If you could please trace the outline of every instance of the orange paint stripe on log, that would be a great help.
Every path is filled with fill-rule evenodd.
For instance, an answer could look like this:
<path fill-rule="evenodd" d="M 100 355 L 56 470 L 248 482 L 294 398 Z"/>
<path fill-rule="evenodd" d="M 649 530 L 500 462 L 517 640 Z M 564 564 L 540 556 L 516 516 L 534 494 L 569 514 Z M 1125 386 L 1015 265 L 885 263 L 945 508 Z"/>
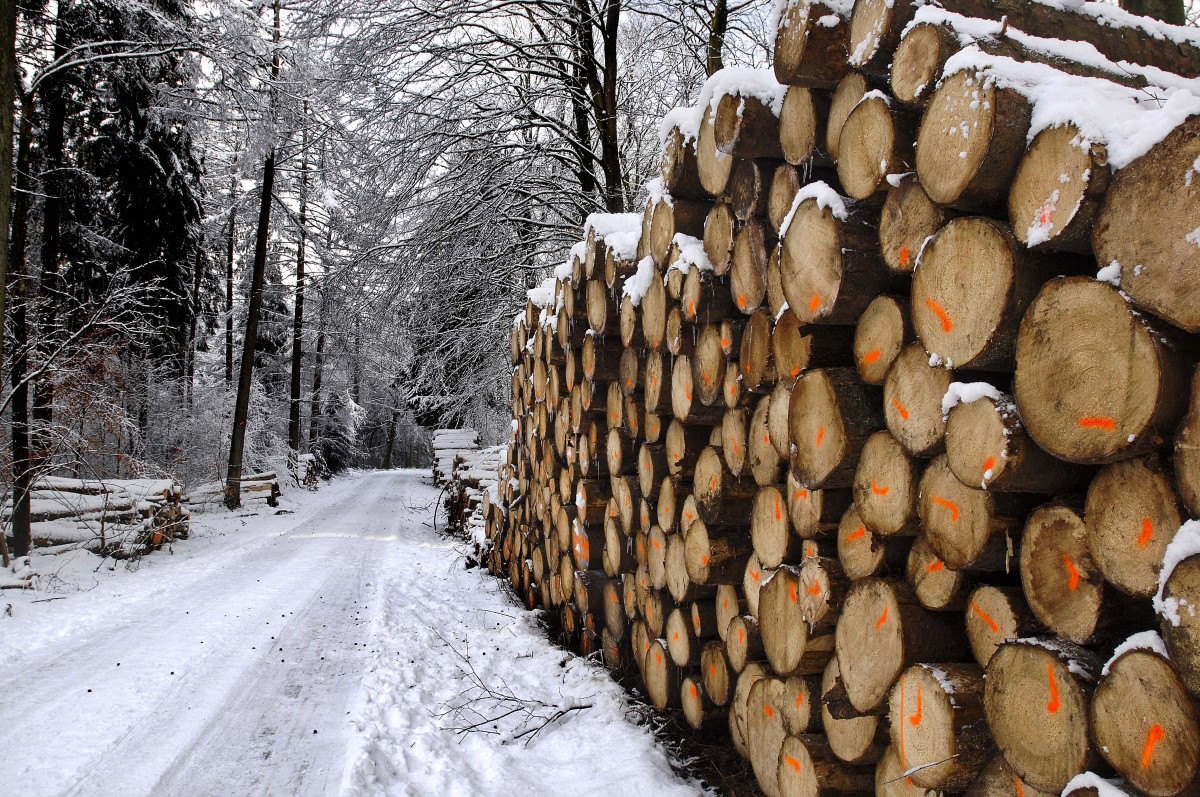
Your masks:
<path fill-rule="evenodd" d="M 696 313 L 695 301 L 693 300 L 689 302 L 689 315 L 694 316 Z"/>
<path fill-rule="evenodd" d="M 874 494 L 880 496 L 886 496 L 890 488 L 887 486 L 879 487 L 873 479 L 871 482 L 871 489 Z"/>
<path fill-rule="evenodd" d="M 751 570 L 751 577 L 753 581 L 758 582 L 760 579 L 760 574 L 758 570 Z"/>
<path fill-rule="evenodd" d="M 1068 573 L 1068 586 L 1070 591 L 1076 591 L 1080 577 L 1078 571 L 1070 556 L 1065 551 L 1062 555 L 1063 564 Z"/>
<path fill-rule="evenodd" d="M 715 666 L 715 665 L 710 665 L 710 674 L 715 676 L 717 674 L 717 670 Z"/>
<path fill-rule="evenodd" d="M 926 568 L 926 572 L 931 572 L 929 573 L 940 571 L 944 568 L 944 563 L 939 560 L 932 563 Z"/>
<path fill-rule="evenodd" d="M 780 502 L 778 496 L 774 499 L 775 507 L 775 514 L 777 522 L 781 521 L 782 517 L 781 507 Z"/>
<path fill-rule="evenodd" d="M 790 756 L 785 756 L 785 763 L 789 766 L 793 768 L 797 773 L 801 773 L 801 766 L 800 762 L 796 759 Z"/>
<path fill-rule="evenodd" d="M 977 603 L 972 602 L 971 607 L 974 612 L 990 627 L 993 633 L 999 633 L 1000 629 L 997 623 L 976 604 Z"/>
<path fill-rule="evenodd" d="M 825 428 L 823 425 L 819 427 L 816 438 L 816 446 L 819 447 L 821 446 L 825 432 Z"/>
<path fill-rule="evenodd" d="M 691 691 L 691 695 L 693 699 L 698 699 L 698 693 L 696 685 L 693 683 L 690 690 Z"/>
<path fill-rule="evenodd" d="M 909 416 L 909 411 L 899 402 L 898 398 L 893 397 L 892 401 L 902 420 L 908 420 Z"/>
<path fill-rule="evenodd" d="M 931 498 L 932 502 L 941 506 L 947 509 L 951 512 L 951 516 L 952 522 L 956 522 L 959 518 L 959 509 L 956 504 L 952 502 L 937 496 L 932 496 Z"/>
<path fill-rule="evenodd" d="M 764 712 L 768 717 L 773 718 L 774 716 L 774 712 L 772 707 L 767 704 L 764 708 Z"/>
<path fill-rule="evenodd" d="M 1097 416 L 1079 418 L 1078 424 L 1080 428 L 1095 428 L 1107 431 L 1113 431 L 1116 426 L 1115 420 L 1109 417 Z"/>
<path fill-rule="evenodd" d="M 875 624 L 876 629 L 881 629 L 886 622 L 888 618 L 888 608 L 889 607 L 885 606 L 884 611 Z"/>
<path fill-rule="evenodd" d="M 906 269 L 911 258 L 911 252 L 907 246 L 903 246 L 900 248 L 899 257 L 901 266 Z"/>
<path fill-rule="evenodd" d="M 865 527 L 860 525 L 856 530 L 850 533 L 847 537 L 847 541 L 852 541 L 865 536 L 866 532 Z"/>
<path fill-rule="evenodd" d="M 794 378 L 798 376 L 802 368 L 798 365 L 793 367 L 790 373 L 790 377 Z"/>
<path fill-rule="evenodd" d="M 947 333 L 951 332 L 953 328 L 953 324 L 946 312 L 933 298 L 927 297 L 925 301 L 926 305 L 938 318 L 941 324 L 943 331 Z"/>
<path fill-rule="evenodd" d="M 794 603 L 798 602 L 798 597 L 796 591 L 795 582 L 789 583 L 789 590 L 790 600 Z"/>
<path fill-rule="evenodd" d="M 867 365 L 872 364 L 879 360 L 882 354 L 881 349 L 878 348 L 861 357 L 861 363 Z"/>
<path fill-rule="evenodd" d="M 707 567 L 709 564 L 709 557 L 707 556 L 703 556 L 702 559 L 702 566 Z"/>
<path fill-rule="evenodd" d="M 804 694 L 800 693 L 797 697 L 796 702 L 796 707 L 801 708 L 803 704 L 804 698 Z"/>
<path fill-rule="evenodd" d="M 692 401 L 692 396 L 691 389 L 685 387 L 685 397 L 688 402 Z"/>
<path fill-rule="evenodd" d="M 989 471 L 993 469 L 995 465 L 995 458 L 990 456 L 985 460 L 984 467 L 984 472 Z"/>
<path fill-rule="evenodd" d="M 740 645 L 744 642 L 744 632 L 743 628 L 739 627 L 738 632 L 738 641 Z"/>
<path fill-rule="evenodd" d="M 805 589 L 810 595 L 817 596 L 821 594 L 821 591 L 819 579 L 815 579 L 812 585 L 811 585 Z"/>
<path fill-rule="evenodd" d="M 1150 766 L 1152 759 L 1155 746 L 1163 739 L 1165 732 L 1160 724 L 1154 723 L 1149 732 L 1142 752 L 1141 761 L 1141 768 L 1146 770 Z"/>
<path fill-rule="evenodd" d="M 737 301 L 738 305 L 740 309 L 744 309 L 746 304 L 746 299 L 744 294 L 739 294 Z"/>
<path fill-rule="evenodd" d="M 1141 532 L 1137 540 L 1137 544 L 1138 548 L 1144 548 L 1149 542 L 1153 534 L 1153 523 L 1151 518 L 1147 517 L 1143 519 Z"/>
<path fill-rule="evenodd" d="M 810 312 L 816 313 L 815 312 L 820 309 L 821 303 L 821 297 L 817 294 L 813 294 L 810 300 L 809 306 Z"/>
<path fill-rule="evenodd" d="M 1024 797 L 1024 787 L 1023 783 L 1020 778 L 1014 775 L 1013 778 L 1014 780 L 1017 797 Z"/>
<path fill-rule="evenodd" d="M 922 692 L 920 684 L 918 684 L 916 702 L 916 712 L 908 717 L 909 721 L 912 726 L 919 726 L 922 720 L 923 714 L 923 709 Z"/>
<path fill-rule="evenodd" d="M 793 497 L 794 500 L 808 500 L 808 491 L 805 489 L 799 489 L 794 492 Z"/>
<path fill-rule="evenodd" d="M 1049 689 L 1050 699 L 1047 705 L 1047 709 L 1050 714 L 1056 713 L 1059 709 L 1061 704 L 1060 701 L 1058 688 L 1054 673 L 1053 662 L 1047 662 L 1047 672 L 1049 683 Z"/>

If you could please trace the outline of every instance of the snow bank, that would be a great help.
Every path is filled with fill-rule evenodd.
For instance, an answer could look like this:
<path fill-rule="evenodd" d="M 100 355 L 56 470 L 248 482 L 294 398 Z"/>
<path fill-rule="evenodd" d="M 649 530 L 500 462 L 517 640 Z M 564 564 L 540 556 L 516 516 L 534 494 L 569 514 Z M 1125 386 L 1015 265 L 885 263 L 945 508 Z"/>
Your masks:
<path fill-rule="evenodd" d="M 1176 567 L 1187 558 L 1200 553 L 1200 520 L 1188 520 L 1179 528 L 1164 554 L 1164 559 L 1159 575 L 1157 592 L 1153 599 L 1152 604 L 1157 614 L 1170 621 L 1173 626 L 1178 627 L 1181 621 L 1180 609 L 1186 606 L 1190 616 L 1194 616 L 1196 607 L 1191 605 L 1183 598 L 1164 598 L 1165 587 Z"/>
<path fill-rule="evenodd" d="M 771 68 L 759 69 L 740 67 L 726 67 L 713 74 L 704 84 L 695 105 L 675 108 L 664 116 L 660 124 L 660 139 L 665 147 L 672 130 L 677 127 L 686 141 L 696 141 L 705 112 L 711 109 L 714 113 L 724 96 L 749 97 L 759 100 L 778 117 L 782 111 L 783 102 L 788 86 L 778 83 Z"/>
<path fill-rule="evenodd" d="M 594 233 L 595 240 L 604 242 L 613 252 L 615 256 L 622 260 L 633 260 L 636 256 L 637 248 L 641 234 L 642 215 L 638 213 L 593 213 L 587 217 L 584 227 L 584 238 Z"/>
<path fill-rule="evenodd" d="M 952 382 L 942 398 L 941 407 L 943 416 L 948 416 L 951 410 L 960 403 L 970 403 L 984 398 L 988 398 L 1000 403 L 1003 397 L 999 390 L 990 384 L 985 382 L 964 383 L 960 382 Z"/>
<path fill-rule="evenodd" d="M 655 275 L 654 261 L 652 257 L 644 257 L 637 265 L 637 272 L 627 279 L 623 287 L 623 295 L 629 297 L 633 306 L 638 307 L 648 290 Z"/>
<path fill-rule="evenodd" d="M 704 249 L 703 241 L 694 237 L 681 233 L 676 233 L 673 238 L 673 244 L 678 246 L 680 253 L 679 258 L 668 268 L 678 270 L 685 274 L 689 273 L 690 269 L 694 267 L 703 272 L 709 272 L 713 271 L 713 266 Z"/>
<path fill-rule="evenodd" d="M 1112 655 L 1102 668 L 1101 675 L 1108 675 L 1110 668 L 1116 660 L 1126 653 L 1133 650 L 1148 650 L 1166 659 L 1170 658 L 1164 642 L 1158 632 L 1151 630 L 1132 635 L 1115 649 Z"/>
<path fill-rule="evenodd" d="M 834 217 L 845 222 L 849 216 L 847 204 L 850 200 L 844 198 L 835 190 L 823 181 L 816 181 L 806 185 L 799 190 L 794 198 L 790 209 L 780 227 L 779 234 L 780 240 L 785 236 L 796 211 L 803 202 L 810 199 L 815 199 L 819 208 L 830 210 Z"/>
<path fill-rule="evenodd" d="M 1019 62 L 1009 58 L 987 54 L 974 45 L 955 53 L 947 62 L 942 76 L 947 77 L 963 71 L 973 71 L 984 84 L 1014 90 L 1030 101 L 1032 112 L 1028 141 L 1044 130 L 1073 123 L 1080 133 L 1080 147 L 1094 142 L 1106 146 L 1110 165 L 1116 170 L 1123 168 L 1161 141 L 1190 116 L 1200 113 L 1200 81 L 1192 81 L 1188 88 L 1170 87 L 1127 88 L 1104 79 L 1067 75 L 1046 64 Z"/>

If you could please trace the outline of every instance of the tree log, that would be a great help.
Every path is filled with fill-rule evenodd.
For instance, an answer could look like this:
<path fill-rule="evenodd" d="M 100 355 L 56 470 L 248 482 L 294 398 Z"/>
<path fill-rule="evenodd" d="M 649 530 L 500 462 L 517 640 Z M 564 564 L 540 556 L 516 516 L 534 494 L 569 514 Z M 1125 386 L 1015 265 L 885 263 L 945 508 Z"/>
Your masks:
<path fill-rule="evenodd" d="M 853 357 L 860 376 L 865 384 L 882 385 L 892 364 L 906 346 L 915 340 L 915 333 L 912 326 L 907 301 L 886 295 L 876 296 L 857 321 L 853 343 Z"/>
<path fill-rule="evenodd" d="M 1008 200 L 1009 219 L 1013 233 L 1023 245 L 1048 250 L 1091 253 L 1091 234 L 1097 214 L 1109 187 L 1111 176 L 1105 146 L 1085 140 L 1075 125 L 1067 124 L 1041 131 L 1030 144 L 1017 169 Z"/>
<path fill-rule="evenodd" d="M 1047 282 L 1027 310 L 1018 334 L 1014 392 L 1020 415 L 1034 441 L 1053 456 L 1075 463 L 1105 463 L 1151 451 L 1172 432 L 1185 406 L 1184 374 L 1177 356 L 1144 318 L 1134 313 L 1115 287 L 1082 277 L 1064 277 Z"/>
<path fill-rule="evenodd" d="M 966 611 L 966 625 L 968 637 L 976 661 L 981 667 L 986 667 L 996 649 L 1006 641 L 1042 634 L 1046 629 L 1029 608 L 1021 591 L 1017 588 L 983 585 L 973 591 L 969 598 Z"/>
<path fill-rule="evenodd" d="M 883 388 L 883 411 L 887 428 L 912 456 L 929 457 L 937 455 L 944 449 L 945 421 L 941 407 L 943 398 L 953 380 L 953 373 L 947 369 L 931 365 L 929 356 L 919 343 L 913 343 L 903 349 L 889 369 Z"/>
<path fill-rule="evenodd" d="M 1027 641 L 1005 643 L 995 652 L 987 668 L 984 700 L 987 719 L 997 746 L 1017 776 L 1040 791 L 1060 792 L 1073 776 L 1087 770 L 1095 757 L 1088 740 L 1088 709 L 1091 687 L 1087 680 L 1097 669 L 1094 657 L 1088 651 L 1058 640 L 1049 640 L 1046 646 Z"/>
<path fill-rule="evenodd" d="M 913 520 L 917 491 L 917 479 L 913 460 L 889 432 L 882 430 L 868 438 L 863 447 L 854 478 L 853 491 L 854 501 L 860 517 L 869 531 L 882 537 L 902 532 Z"/>
<path fill-rule="evenodd" d="M 840 182 L 847 195 L 855 199 L 864 200 L 889 192 L 888 176 L 912 171 L 915 161 L 913 146 L 917 125 L 916 117 L 881 92 L 871 92 L 858 102 L 843 124 L 839 139 L 837 169 Z"/>
<path fill-rule="evenodd" d="M 917 506 L 923 532 L 935 553 L 952 569 L 991 572 L 1009 572 L 1012 553 L 1012 538 L 1019 536 L 1025 514 L 1035 499 L 1015 494 L 1000 494 L 966 486 L 955 477 L 945 455 L 941 455 L 929 463 L 920 480 Z"/>
<path fill-rule="evenodd" d="M 883 426 L 877 391 L 861 383 L 852 368 L 810 370 L 800 377 L 792 391 L 789 410 L 790 439 L 792 443 L 791 466 L 793 474 L 800 483 L 810 488 L 833 488 L 850 486 L 863 444 L 870 435 Z"/>
<path fill-rule="evenodd" d="M 775 34 L 772 63 L 777 80 L 784 84 L 809 87 L 833 88 L 848 71 L 847 50 L 848 23 L 829 6 L 819 0 L 803 0 L 786 5 Z"/>

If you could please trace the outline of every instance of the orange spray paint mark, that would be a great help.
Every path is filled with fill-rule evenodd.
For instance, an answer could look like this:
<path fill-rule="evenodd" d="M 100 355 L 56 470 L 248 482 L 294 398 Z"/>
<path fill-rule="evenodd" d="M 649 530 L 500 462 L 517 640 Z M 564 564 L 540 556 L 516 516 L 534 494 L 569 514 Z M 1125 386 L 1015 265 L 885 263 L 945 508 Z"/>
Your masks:
<path fill-rule="evenodd" d="M 684 390 L 686 400 L 690 402 L 692 401 L 692 393 L 690 387 L 685 387 L 685 392 Z"/>
<path fill-rule="evenodd" d="M 1059 696 L 1058 688 L 1054 673 L 1053 664 L 1047 661 L 1047 672 L 1049 684 L 1049 689 L 1050 699 L 1047 705 L 1047 709 L 1050 714 L 1056 713 L 1059 709 L 1061 704 Z"/>
<path fill-rule="evenodd" d="M 691 695 L 693 699 L 698 699 L 698 693 L 696 685 L 693 683 L 690 690 L 691 691 Z"/>
<path fill-rule="evenodd" d="M 744 309 L 746 304 L 746 299 L 744 294 L 739 294 L 737 301 L 738 305 L 740 309 Z"/>
<path fill-rule="evenodd" d="M 922 692 L 920 684 L 918 684 L 916 700 L 916 711 L 908 717 L 910 725 L 919 726 L 922 720 L 923 714 L 923 709 Z"/>
<path fill-rule="evenodd" d="M 689 303 L 688 310 L 690 316 L 694 316 L 696 313 L 695 301 L 691 300 Z"/>
<path fill-rule="evenodd" d="M 708 567 L 709 563 L 709 558 L 708 556 L 704 556 L 703 558 L 702 556 L 702 564 L 704 567 Z"/>
<path fill-rule="evenodd" d="M 789 594 L 791 602 L 797 603 L 798 599 L 794 582 L 789 584 Z"/>
<path fill-rule="evenodd" d="M 737 388 L 736 384 L 730 386 L 730 395 L 732 396 L 736 396 L 737 392 Z"/>
<path fill-rule="evenodd" d="M 782 517 L 781 507 L 780 502 L 778 496 L 775 499 L 775 514 L 777 522 L 781 521 Z"/>
<path fill-rule="evenodd" d="M 806 588 L 807 593 L 814 596 L 817 596 L 821 594 L 821 591 L 819 579 L 815 579 L 812 585 Z"/>
<path fill-rule="evenodd" d="M 1101 429 L 1105 431 L 1114 431 L 1116 424 L 1114 419 L 1108 417 L 1096 416 L 1080 418 L 1078 422 L 1079 427 L 1084 428 L 1094 428 Z"/>
<path fill-rule="evenodd" d="M 825 431 L 825 427 L 823 425 L 819 427 L 816 438 L 816 446 L 820 447 L 822 443 Z"/>
<path fill-rule="evenodd" d="M 726 338 L 721 338 L 721 345 L 724 350 L 730 348 L 730 341 Z"/>
<path fill-rule="evenodd" d="M 959 509 L 955 503 L 937 496 L 931 497 L 932 502 L 945 508 L 951 512 L 951 521 L 956 523 L 959 518 Z"/>
<path fill-rule="evenodd" d="M 750 575 L 753 581 L 758 582 L 760 579 L 760 575 L 758 570 L 752 570 Z"/>
<path fill-rule="evenodd" d="M 789 766 L 793 768 L 797 773 L 801 773 L 801 766 L 800 762 L 796 759 L 790 756 L 785 756 L 785 763 Z"/>
<path fill-rule="evenodd" d="M 710 486 L 710 490 L 715 491 L 718 487 L 719 480 L 717 476 L 714 476 Z"/>
<path fill-rule="evenodd" d="M 899 253 L 900 263 L 903 268 L 907 268 L 911 257 L 911 252 L 907 246 L 902 246 Z"/>
<path fill-rule="evenodd" d="M 763 439 L 763 443 L 766 444 L 770 444 L 770 440 L 769 435 L 764 435 Z"/>
<path fill-rule="evenodd" d="M 805 489 L 797 489 L 793 495 L 793 500 L 801 500 L 808 501 L 808 491 Z"/>
<path fill-rule="evenodd" d="M 1141 532 L 1137 540 L 1137 546 L 1140 548 L 1144 548 L 1149 542 L 1153 534 L 1153 523 L 1151 518 L 1147 517 L 1143 519 Z"/>
<path fill-rule="evenodd" d="M 993 469 L 995 465 L 995 458 L 990 456 L 985 460 L 984 469 L 985 473 Z"/>
<path fill-rule="evenodd" d="M 803 706 L 804 697 L 803 693 L 799 693 L 796 699 L 796 706 L 798 710 Z"/>
<path fill-rule="evenodd" d="M 939 319 L 943 332 L 947 333 L 951 332 L 953 328 L 953 324 L 946 312 L 933 298 L 927 297 L 925 301 L 926 305 Z"/>
<path fill-rule="evenodd" d="M 877 348 L 863 356 L 861 359 L 861 363 L 867 365 L 872 364 L 879 360 L 882 354 L 881 350 Z"/>
<path fill-rule="evenodd" d="M 886 622 L 888 618 L 888 608 L 889 607 L 885 606 L 884 611 L 875 624 L 876 629 L 881 629 Z"/>
<path fill-rule="evenodd" d="M 873 479 L 871 482 L 871 489 L 874 494 L 880 496 L 886 496 L 890 488 L 887 486 L 879 487 Z"/>
<path fill-rule="evenodd" d="M 717 670 L 715 666 L 716 665 L 710 665 L 710 674 L 714 676 L 717 674 Z"/>
<path fill-rule="evenodd" d="M 810 312 L 814 313 L 820 309 L 821 303 L 821 297 L 817 294 L 813 294 L 810 300 L 809 306 Z"/>
<path fill-rule="evenodd" d="M 930 573 L 940 571 L 944 568 L 944 563 L 940 561 L 935 561 L 926 568 L 926 572 Z"/>
<path fill-rule="evenodd" d="M 1142 752 L 1141 761 L 1141 768 L 1146 770 L 1150 766 L 1152 759 L 1155 746 L 1162 740 L 1165 734 L 1161 725 L 1155 722 L 1152 726 L 1149 732 Z"/>
<path fill-rule="evenodd" d="M 1080 577 L 1078 571 L 1072 560 L 1068 554 L 1064 552 L 1062 556 L 1064 566 L 1068 573 L 1068 587 L 1070 591 L 1076 591 Z"/>
<path fill-rule="evenodd" d="M 971 605 L 971 609 L 990 627 L 993 633 L 999 633 L 1000 629 L 997 623 L 974 602 Z"/>
<path fill-rule="evenodd" d="M 850 533 L 847 537 L 847 541 L 852 541 L 864 537 L 866 533 L 865 527 L 860 525 L 856 530 Z"/>
<path fill-rule="evenodd" d="M 800 366 L 795 366 L 791 369 L 790 376 L 793 378 L 797 377 L 801 370 Z"/>
<path fill-rule="evenodd" d="M 1013 776 L 1017 797 L 1024 797 L 1024 788 L 1023 783 L 1019 777 Z"/>
<path fill-rule="evenodd" d="M 743 628 L 739 627 L 738 632 L 738 640 L 739 644 L 744 644 L 744 632 Z"/>
<path fill-rule="evenodd" d="M 774 714 L 773 708 L 770 705 L 764 706 L 764 712 L 768 717 L 773 718 Z"/>
<path fill-rule="evenodd" d="M 909 416 L 909 411 L 899 402 L 898 398 L 893 397 L 892 401 L 902 420 L 908 420 Z"/>

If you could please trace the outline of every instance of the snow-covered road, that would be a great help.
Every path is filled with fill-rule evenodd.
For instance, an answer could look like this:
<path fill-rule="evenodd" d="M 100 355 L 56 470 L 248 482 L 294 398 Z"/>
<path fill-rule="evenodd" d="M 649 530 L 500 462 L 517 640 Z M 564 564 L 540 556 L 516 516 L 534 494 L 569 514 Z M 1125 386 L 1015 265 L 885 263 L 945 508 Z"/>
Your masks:
<path fill-rule="evenodd" d="M 200 516 L 192 539 L 146 559 L 137 572 L 103 572 L 56 593 L 2 598 L 14 604 L 12 617 L 0 617 L 0 793 L 19 795 L 370 795 L 696 794 L 699 789 L 678 779 L 646 729 L 629 723 L 627 698 L 599 667 L 559 652 L 489 576 L 463 567 L 461 552 L 430 529 L 435 497 L 424 473 L 393 471 L 348 477 L 287 503 L 295 514 L 257 517 Z M 480 683 L 504 694 L 484 695 Z M 533 732 L 565 708 L 564 716 Z M 62 568 L 76 582 L 78 568 Z"/>

